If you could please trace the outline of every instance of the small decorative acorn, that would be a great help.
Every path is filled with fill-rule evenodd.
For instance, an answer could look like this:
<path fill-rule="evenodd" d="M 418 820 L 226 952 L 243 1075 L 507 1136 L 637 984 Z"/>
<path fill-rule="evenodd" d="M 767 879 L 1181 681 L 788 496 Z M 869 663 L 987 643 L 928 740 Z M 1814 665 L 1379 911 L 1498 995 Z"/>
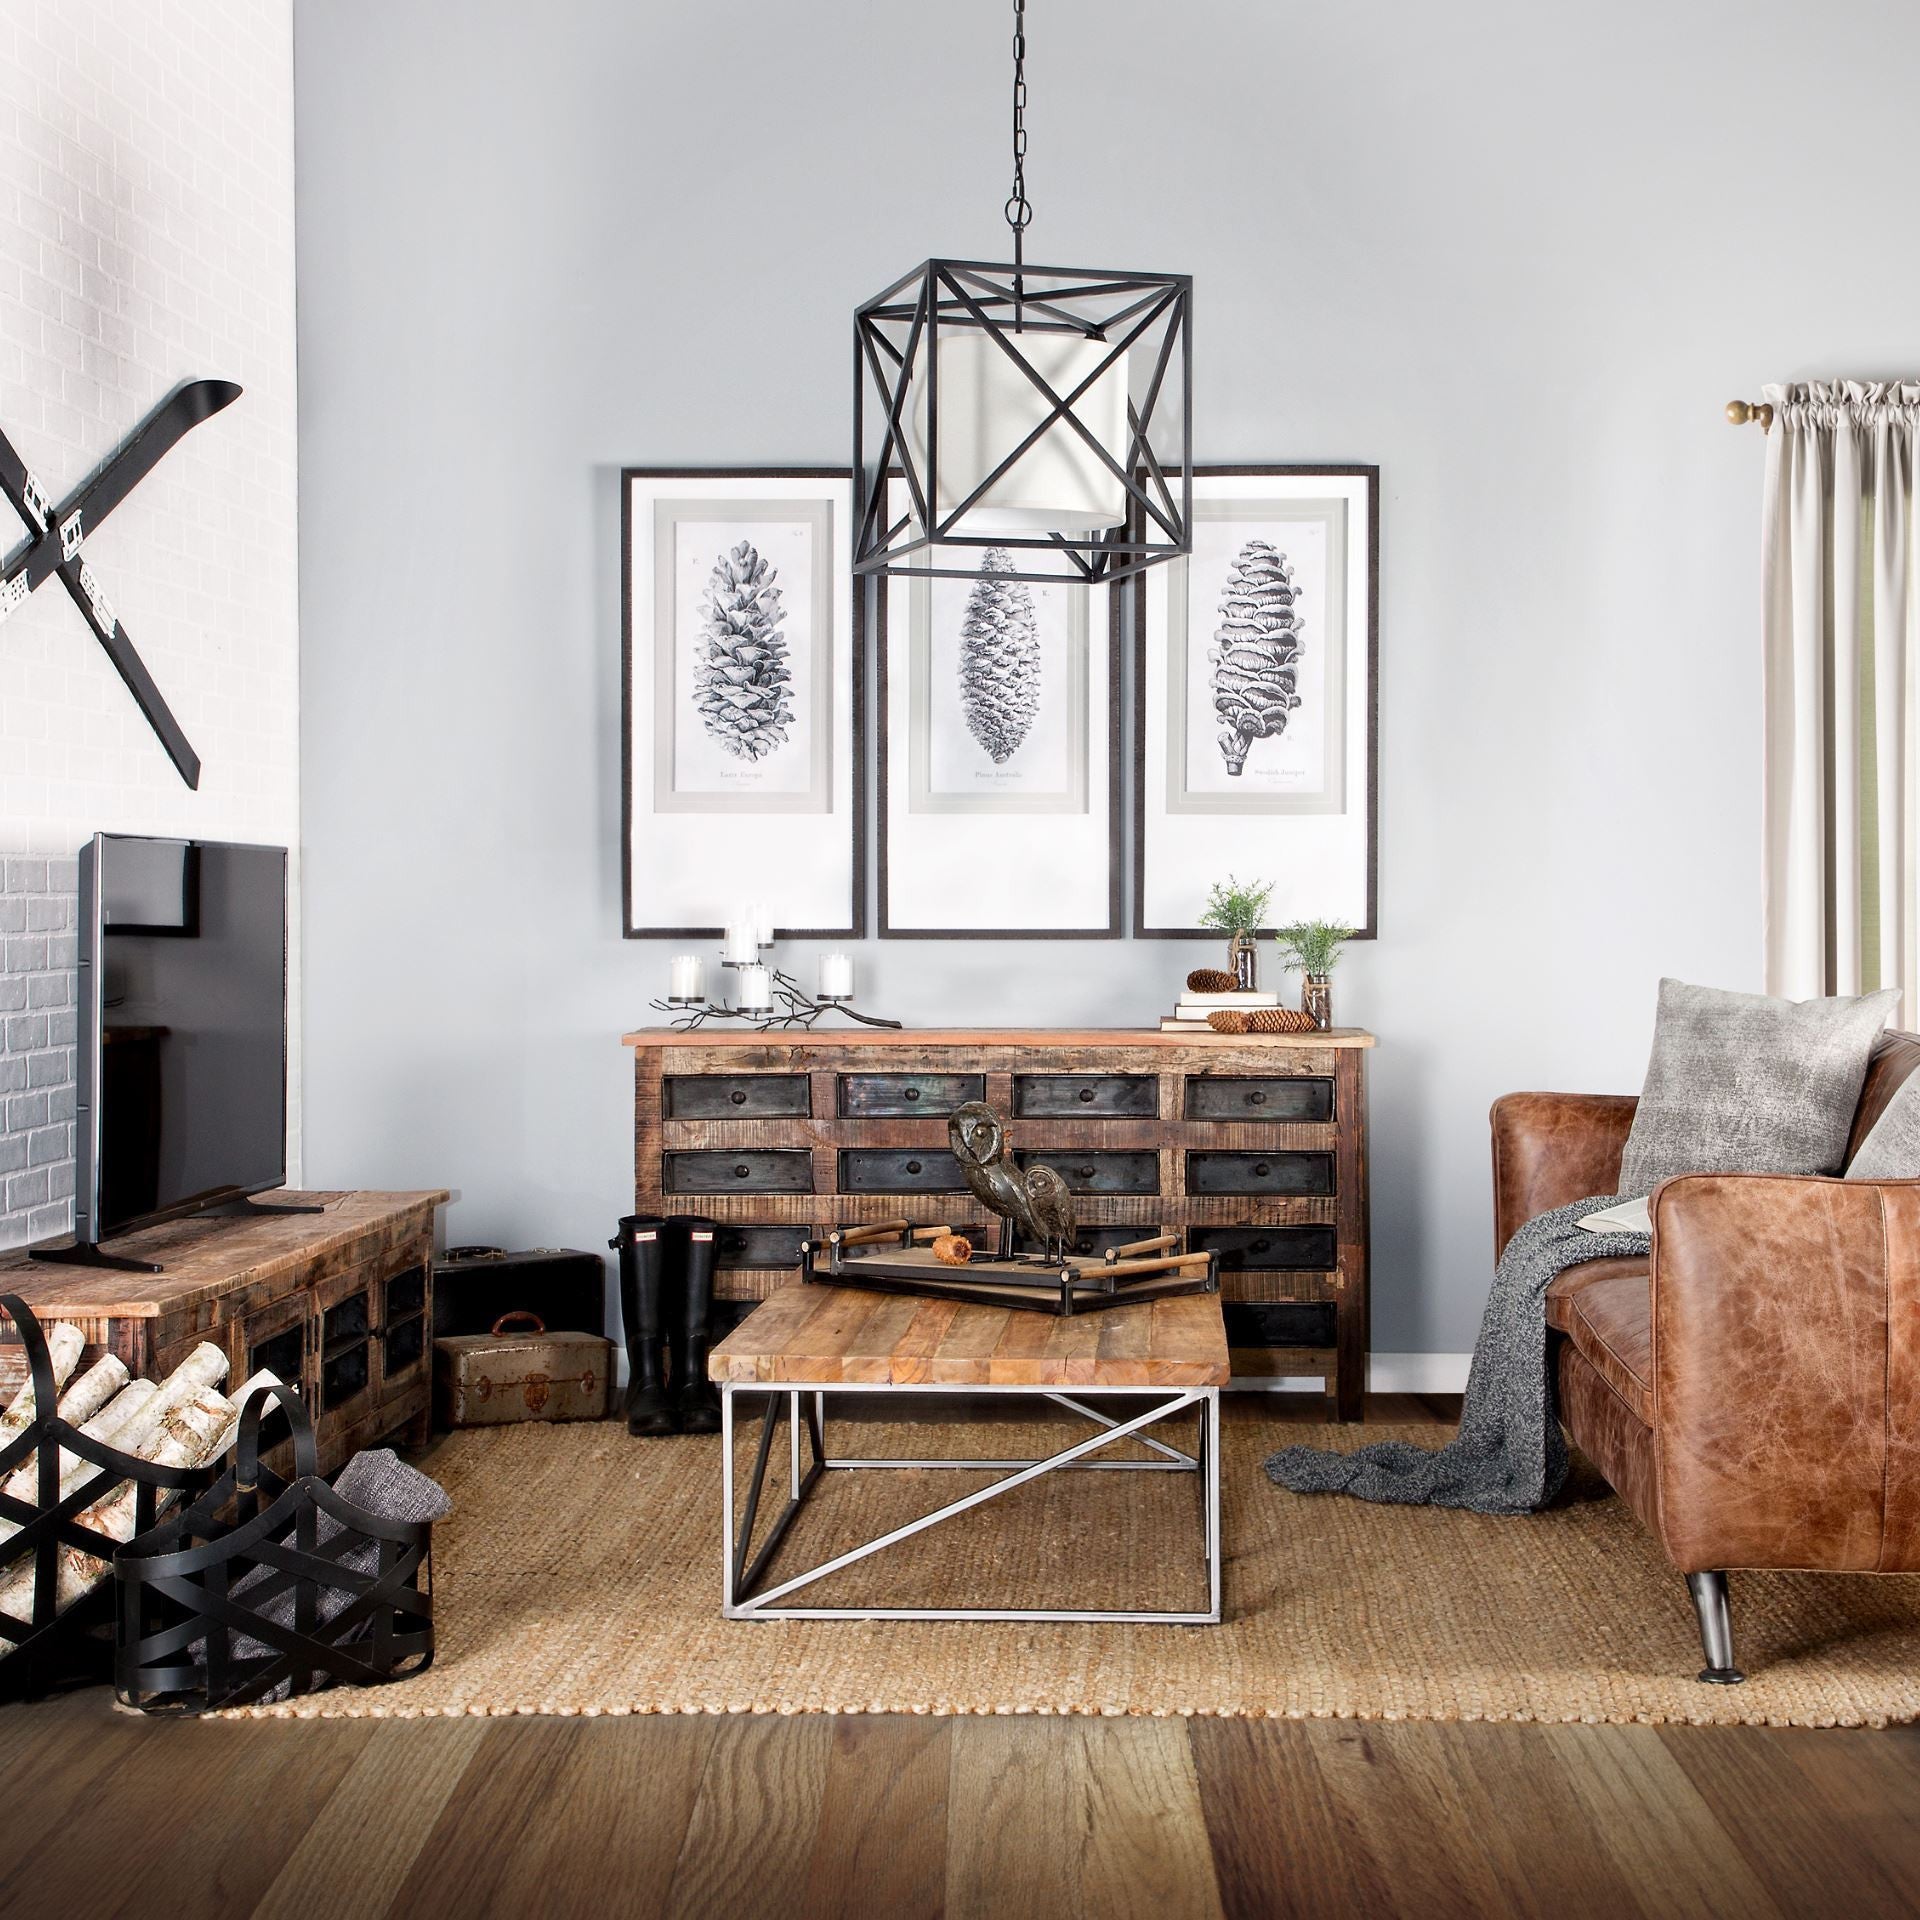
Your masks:
<path fill-rule="evenodd" d="M 971 1261 L 973 1249 L 970 1241 L 963 1236 L 945 1233 L 931 1242 L 931 1250 L 936 1260 L 943 1264 L 959 1267 L 967 1266 Z"/>
<path fill-rule="evenodd" d="M 1199 968 L 1190 972 L 1186 978 L 1186 989 L 1196 993 L 1219 993 L 1235 990 L 1236 984 L 1236 975 L 1219 969 Z"/>

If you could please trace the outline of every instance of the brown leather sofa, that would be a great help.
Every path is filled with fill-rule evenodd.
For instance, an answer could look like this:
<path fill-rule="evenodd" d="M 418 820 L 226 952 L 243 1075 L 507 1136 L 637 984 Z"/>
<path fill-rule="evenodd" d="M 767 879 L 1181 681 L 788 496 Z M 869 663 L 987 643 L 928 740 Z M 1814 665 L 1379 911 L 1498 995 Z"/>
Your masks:
<path fill-rule="evenodd" d="M 1762 1568 L 1890 1573 L 1920 1571 L 1920 1182 L 1878 1184 L 1817 1177 L 1722 1173 L 1672 1178 L 1654 1192 L 1649 1256 L 1588 1261 L 1557 1276 L 1546 1303 L 1562 1424 L 1685 1573 L 1700 1623 L 1708 1682 L 1736 1683 L 1726 1570 Z M 1585 1196 L 1613 1194 L 1636 1101 L 1631 1097 L 1518 1092 L 1492 1108 L 1496 1252 L 1527 1218 Z M 1920 1066 L 1920 1035 L 1885 1034 L 1869 1067 L 1848 1148 L 1849 1159 L 1901 1083 Z"/>

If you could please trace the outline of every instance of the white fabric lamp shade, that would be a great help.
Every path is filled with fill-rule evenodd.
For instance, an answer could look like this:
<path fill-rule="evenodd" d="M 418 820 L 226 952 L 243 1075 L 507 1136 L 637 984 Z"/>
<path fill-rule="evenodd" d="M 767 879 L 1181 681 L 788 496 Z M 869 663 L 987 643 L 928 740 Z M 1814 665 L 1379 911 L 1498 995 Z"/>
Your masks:
<path fill-rule="evenodd" d="M 942 522 L 1036 428 L 1051 408 L 1047 398 L 994 339 L 976 328 L 941 329 L 938 345 L 937 419 L 938 463 L 934 510 Z M 959 534 L 1059 532 L 1080 537 L 1124 523 L 1127 497 L 1121 481 L 1064 418 L 1056 420 L 953 528 Z M 1068 333 L 1026 331 L 1012 336 L 1021 355 L 1063 400 L 1111 353 L 1111 343 Z M 1127 356 L 1123 353 L 1068 409 L 1123 468 L 1129 452 Z M 904 426 L 914 465 L 923 476 L 929 471 L 925 345 L 917 355 Z"/>

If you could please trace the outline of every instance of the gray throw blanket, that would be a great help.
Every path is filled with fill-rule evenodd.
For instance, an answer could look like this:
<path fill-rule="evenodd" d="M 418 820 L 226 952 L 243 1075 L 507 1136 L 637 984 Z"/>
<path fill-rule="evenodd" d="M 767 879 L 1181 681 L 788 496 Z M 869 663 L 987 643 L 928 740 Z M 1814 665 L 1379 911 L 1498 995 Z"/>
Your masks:
<path fill-rule="evenodd" d="M 1590 1260 L 1645 1254 L 1651 1242 L 1643 1233 L 1590 1233 L 1575 1224 L 1583 1215 L 1618 1204 L 1618 1196 L 1590 1197 L 1538 1216 L 1516 1231 L 1500 1258 L 1477 1338 L 1458 1433 L 1446 1446 L 1434 1451 L 1401 1442 L 1382 1442 L 1344 1453 L 1296 1447 L 1281 1450 L 1266 1462 L 1271 1479 L 1298 1493 L 1344 1492 L 1379 1503 L 1451 1505 L 1493 1515 L 1531 1512 L 1555 1498 L 1568 1472 L 1567 1450 L 1555 1409 L 1546 1353 L 1545 1290 L 1553 1278 L 1568 1268 Z"/>

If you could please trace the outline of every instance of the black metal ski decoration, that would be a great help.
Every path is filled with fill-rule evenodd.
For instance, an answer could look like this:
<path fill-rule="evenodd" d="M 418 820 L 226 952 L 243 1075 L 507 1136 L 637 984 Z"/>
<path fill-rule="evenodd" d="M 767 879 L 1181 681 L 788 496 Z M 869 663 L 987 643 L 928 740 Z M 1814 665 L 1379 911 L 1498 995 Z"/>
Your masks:
<path fill-rule="evenodd" d="M 201 764 L 82 553 L 84 542 L 187 432 L 241 396 L 237 383 L 204 378 L 182 384 L 148 416 L 132 437 L 58 507 L 0 431 L 0 491 L 30 529 L 28 541 L 0 569 L 0 625 L 42 584 L 56 574 L 114 665 L 187 786 L 197 790 Z"/>

